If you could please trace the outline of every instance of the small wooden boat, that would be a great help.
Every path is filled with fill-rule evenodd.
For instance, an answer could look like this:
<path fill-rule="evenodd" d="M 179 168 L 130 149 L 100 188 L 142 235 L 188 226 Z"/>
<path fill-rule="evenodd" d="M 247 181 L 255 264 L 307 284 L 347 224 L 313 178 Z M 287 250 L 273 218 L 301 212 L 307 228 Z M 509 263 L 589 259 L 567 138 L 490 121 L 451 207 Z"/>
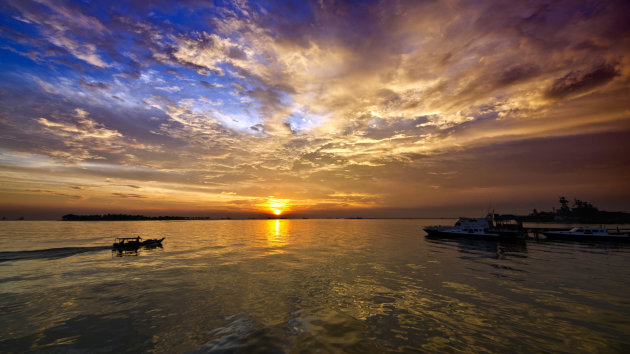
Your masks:
<path fill-rule="evenodd" d="M 140 236 L 136 237 L 132 237 L 116 238 L 113 244 L 113 249 L 137 249 L 141 247 L 154 247 L 161 246 L 162 241 L 166 238 L 156 239 L 148 239 L 144 240 Z"/>

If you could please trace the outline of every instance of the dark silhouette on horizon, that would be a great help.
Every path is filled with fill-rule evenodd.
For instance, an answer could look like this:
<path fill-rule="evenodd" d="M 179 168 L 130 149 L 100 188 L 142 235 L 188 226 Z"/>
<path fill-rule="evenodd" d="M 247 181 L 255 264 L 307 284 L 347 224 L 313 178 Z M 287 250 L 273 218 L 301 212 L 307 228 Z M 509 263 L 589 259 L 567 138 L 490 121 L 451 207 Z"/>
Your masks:
<path fill-rule="evenodd" d="M 201 219 L 199 218 L 188 217 L 178 216 L 160 216 L 152 217 L 141 215 L 116 214 L 92 215 L 83 215 L 67 214 L 62 216 L 62 220 L 67 221 L 124 221 L 147 220 L 186 220 Z"/>
<path fill-rule="evenodd" d="M 559 197 L 560 209 L 553 208 L 552 212 L 544 211 L 539 212 L 536 208 L 528 215 L 523 217 L 523 221 L 535 222 L 578 223 L 605 224 L 626 223 L 630 223 L 630 213 L 622 212 L 601 211 L 590 202 L 574 199 L 573 206 L 569 208 L 569 201 L 563 196 Z"/>

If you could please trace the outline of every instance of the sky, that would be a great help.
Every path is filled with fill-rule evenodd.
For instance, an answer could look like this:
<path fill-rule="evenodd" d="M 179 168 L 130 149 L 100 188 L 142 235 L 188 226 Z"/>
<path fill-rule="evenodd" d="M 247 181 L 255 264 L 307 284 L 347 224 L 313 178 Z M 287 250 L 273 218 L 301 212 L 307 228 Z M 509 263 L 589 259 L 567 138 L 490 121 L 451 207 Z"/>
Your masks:
<path fill-rule="evenodd" d="M 249 216 L 280 215 L 294 217 L 433 217 L 482 216 L 491 209 L 501 213 L 525 213 L 557 207 L 560 196 L 585 200 L 604 210 L 630 212 L 630 3 L 626 1 L 458 1 L 246 1 L 154 0 L 132 1 L 3 0 L 0 7 L 0 217 L 57 218 L 65 214 L 137 213 L 146 215 Z"/>

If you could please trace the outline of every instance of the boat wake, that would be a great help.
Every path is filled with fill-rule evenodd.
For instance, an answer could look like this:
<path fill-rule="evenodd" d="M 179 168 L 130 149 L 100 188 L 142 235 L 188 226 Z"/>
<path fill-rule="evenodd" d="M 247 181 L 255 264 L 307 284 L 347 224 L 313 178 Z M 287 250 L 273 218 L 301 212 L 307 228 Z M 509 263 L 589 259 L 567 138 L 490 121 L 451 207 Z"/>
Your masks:
<path fill-rule="evenodd" d="M 111 249 L 111 246 L 95 246 L 93 247 L 71 247 L 55 248 L 38 250 L 18 251 L 0 252 L 0 263 L 9 261 L 26 260 L 49 259 L 57 259 L 71 256 L 82 253 L 89 252 L 107 250 Z"/>

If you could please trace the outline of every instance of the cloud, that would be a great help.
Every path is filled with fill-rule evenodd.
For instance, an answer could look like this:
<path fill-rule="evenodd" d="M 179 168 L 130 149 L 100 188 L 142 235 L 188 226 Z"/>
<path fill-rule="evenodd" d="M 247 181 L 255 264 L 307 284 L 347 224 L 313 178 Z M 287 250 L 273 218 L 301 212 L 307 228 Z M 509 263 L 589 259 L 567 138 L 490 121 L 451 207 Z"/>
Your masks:
<path fill-rule="evenodd" d="M 501 86 L 505 86 L 514 84 L 523 83 L 527 81 L 536 77 L 541 72 L 540 68 L 532 64 L 517 64 L 517 65 L 510 67 L 501 73 L 496 83 Z"/>
<path fill-rule="evenodd" d="M 96 90 L 105 90 L 109 89 L 109 85 L 106 84 L 101 82 L 88 82 L 84 80 L 81 80 L 80 83 L 81 86 L 89 89 Z"/>
<path fill-rule="evenodd" d="M 168 55 L 175 61 L 181 64 L 195 68 L 200 74 L 204 75 L 210 72 L 219 75 L 224 75 L 223 65 L 227 64 L 234 67 L 238 67 L 240 62 L 244 61 L 248 57 L 243 49 L 229 38 L 220 37 L 219 35 L 202 31 L 189 36 L 180 36 L 175 38 L 176 44 L 169 49 Z"/>
<path fill-rule="evenodd" d="M 125 147 L 130 145 L 119 131 L 106 128 L 104 125 L 93 120 L 88 117 L 88 112 L 76 107 L 73 117 L 66 121 L 53 121 L 43 117 L 38 118 L 35 120 L 42 128 L 45 133 L 61 143 L 66 148 L 57 150 L 53 149 L 47 149 L 46 154 L 63 160 L 74 161 L 79 161 L 89 159 L 104 159 L 103 154 L 122 153 Z"/>
<path fill-rule="evenodd" d="M 78 200 L 82 200 L 86 198 L 85 196 L 79 195 L 75 195 L 57 192 L 57 191 L 38 189 L 27 189 L 29 190 L 25 190 L 25 192 L 41 194 L 45 194 L 49 195 L 67 197 Z"/>
<path fill-rule="evenodd" d="M 51 133 L 66 138 L 72 138 L 76 140 L 97 139 L 108 140 L 122 137 L 122 134 L 114 130 L 107 129 L 101 124 L 87 118 L 88 113 L 78 107 L 75 111 L 77 119 L 73 122 L 69 123 L 61 122 L 59 123 L 50 121 L 45 118 L 37 118 L 38 123 L 45 127 L 46 130 Z"/>
<path fill-rule="evenodd" d="M 439 162 L 438 157 L 455 166 L 462 151 L 488 152 L 495 148 L 517 149 L 508 142 L 614 131 L 627 122 L 630 67 L 627 4 L 618 0 L 603 3 L 581 2 L 416 2 L 392 1 L 361 3 L 313 1 L 290 5 L 273 2 L 227 2 L 209 6 L 192 1 L 181 3 L 136 3 L 116 10 L 100 4 L 88 7 L 82 3 L 10 1 L 7 22 L 15 27 L 0 33 L 13 63 L 3 71 L 0 148 L 56 159 L 79 166 L 100 161 L 83 172 L 91 178 L 116 177 L 116 184 L 143 187 L 155 179 L 178 190 L 228 188 L 235 200 L 249 201 L 282 191 L 308 203 L 323 205 L 397 203 L 387 192 L 411 183 L 416 191 L 396 194 L 402 204 L 448 190 L 448 182 L 465 184 L 468 180 Z M 186 23 L 168 14 L 186 12 Z M 492 173 L 490 164 L 479 178 Z"/>
<path fill-rule="evenodd" d="M 607 83 L 620 74 L 613 65 L 607 64 L 602 64 L 585 73 L 581 71 L 573 71 L 561 78 L 556 80 L 551 88 L 547 92 L 547 96 L 555 99 L 586 92 Z"/>
<path fill-rule="evenodd" d="M 215 88 L 219 88 L 223 87 L 223 85 L 216 83 L 210 83 L 206 81 L 202 80 L 200 80 L 199 83 L 203 86 L 210 89 Z"/>
<path fill-rule="evenodd" d="M 130 198 L 140 199 L 147 198 L 147 197 L 142 195 L 130 193 L 122 193 L 114 192 L 116 193 L 112 193 L 112 196 L 125 199 Z"/>
<path fill-rule="evenodd" d="M 169 92 L 172 93 L 177 92 L 182 90 L 182 88 L 178 86 L 156 86 L 154 87 L 158 90 Z"/>
<path fill-rule="evenodd" d="M 110 66 L 97 52 L 97 46 L 93 43 L 85 42 L 81 41 L 77 33 L 83 33 L 86 31 L 95 36 L 105 36 L 110 32 L 97 18 L 85 15 L 78 9 L 66 6 L 59 2 L 43 1 L 34 2 L 26 1 L 9 1 L 10 5 L 17 9 L 22 14 L 21 18 L 31 23 L 35 23 L 41 26 L 43 37 L 52 44 L 57 47 L 63 48 L 76 57 L 96 67 L 105 68 Z"/>

